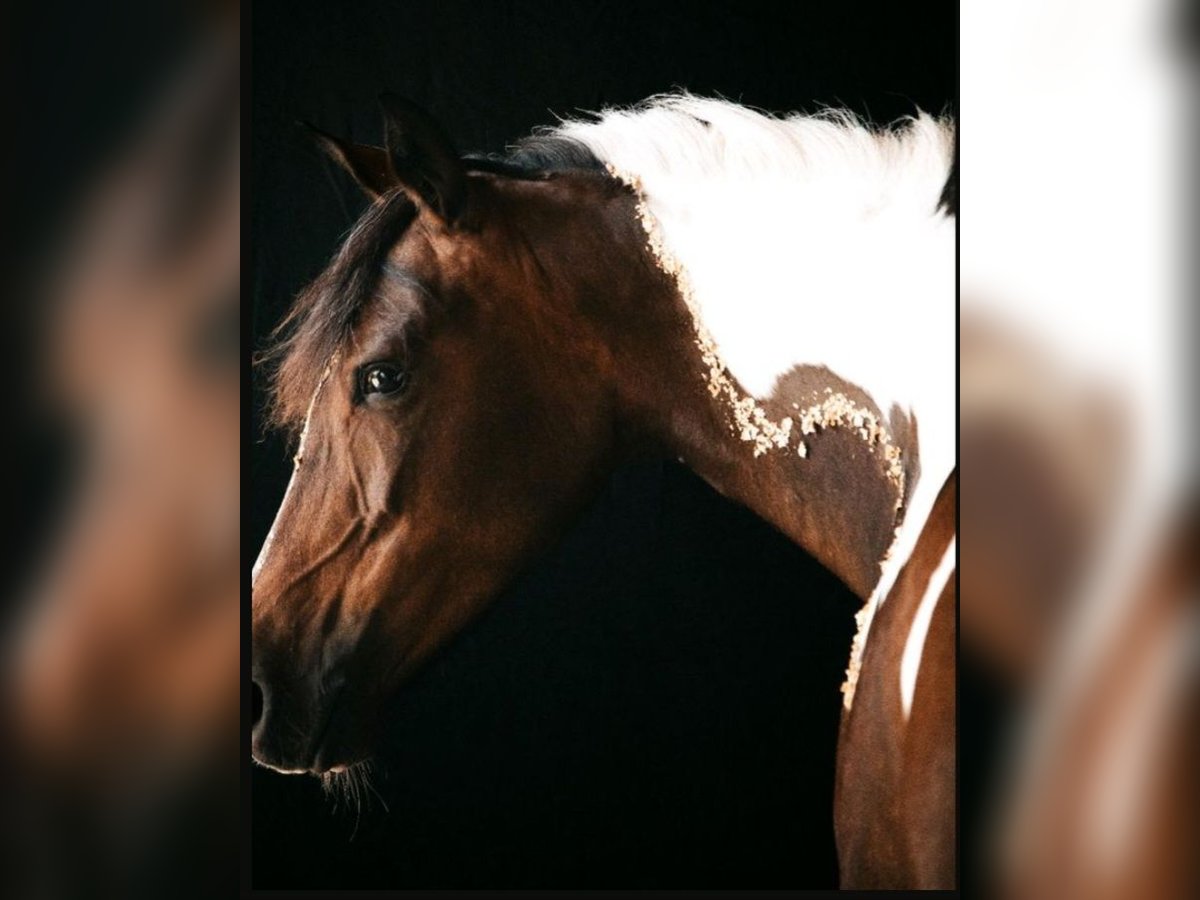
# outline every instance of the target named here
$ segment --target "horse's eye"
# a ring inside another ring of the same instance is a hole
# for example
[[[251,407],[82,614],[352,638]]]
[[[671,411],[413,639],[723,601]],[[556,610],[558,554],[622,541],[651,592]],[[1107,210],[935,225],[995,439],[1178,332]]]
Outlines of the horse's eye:
[[[388,395],[394,394],[403,389],[407,382],[407,375],[401,368],[388,364],[372,364],[363,369],[360,377],[361,391],[364,396],[375,394]]]

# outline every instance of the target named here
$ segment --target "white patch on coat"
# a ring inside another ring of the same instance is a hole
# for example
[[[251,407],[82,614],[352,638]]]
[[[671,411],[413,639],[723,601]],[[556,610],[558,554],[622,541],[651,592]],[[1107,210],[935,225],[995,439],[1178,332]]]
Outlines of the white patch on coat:
[[[846,111],[776,118],[729,102],[675,94],[654,98],[634,108],[605,110],[595,122],[565,122],[552,133],[579,141],[613,171],[635,182],[663,246],[687,275],[693,309],[728,370],[755,399],[770,397],[779,378],[799,365],[824,366],[844,380],[860,387],[886,416],[895,405],[916,418],[920,439],[921,474],[891,556],[901,564],[911,550],[906,531],[919,532],[938,491],[956,463],[956,320],[955,222],[937,209],[953,154],[953,124],[922,113],[891,130],[871,130]]]
[[[905,510],[903,520],[897,528],[893,542],[881,565],[881,576],[870,597],[856,615],[857,630],[851,646],[850,659],[842,688],[844,709],[849,711],[852,707],[862,659],[875,614],[891,593],[900,572],[911,556],[931,514],[938,495],[954,465],[952,456],[944,477],[936,481],[925,467],[924,455],[928,450],[922,442],[922,471]],[[945,454],[939,454],[941,468],[946,466]],[[950,449],[952,454],[954,447],[952,443]]]
[[[651,221],[652,251],[686,276],[688,306],[698,320],[702,351],[709,336],[720,362],[755,399],[770,397],[780,377],[799,365],[822,366],[862,389],[886,416],[894,406],[917,419],[921,469],[892,546],[881,564],[881,580],[857,617],[858,627],[843,692],[849,710],[871,620],[913,550],[939,491],[956,464],[956,223],[937,209],[953,154],[953,125],[922,113],[890,131],[871,130],[846,111],[778,119],[729,102],[677,94],[654,98],[634,108],[604,110],[595,122],[566,122],[552,132],[578,141],[638,191],[643,222]],[[757,433],[756,452],[778,442],[756,418]]]
[[[952,125],[922,113],[894,130],[872,131],[845,111],[777,119],[732,103],[681,94],[655,98],[631,110],[605,110],[597,122],[566,122],[553,133],[577,140],[613,169],[635,176],[668,250],[686,271],[703,324],[733,376],[755,398],[771,396],[778,378],[798,365],[825,365],[841,378],[862,388],[886,415],[894,403],[919,415],[923,436],[954,439],[956,322],[955,222],[936,209],[953,157]]]
[[[956,567],[956,537],[950,542],[937,567],[931,575],[925,591],[912,623],[902,656],[899,674],[901,702],[905,721],[909,718],[928,631],[938,600]]]

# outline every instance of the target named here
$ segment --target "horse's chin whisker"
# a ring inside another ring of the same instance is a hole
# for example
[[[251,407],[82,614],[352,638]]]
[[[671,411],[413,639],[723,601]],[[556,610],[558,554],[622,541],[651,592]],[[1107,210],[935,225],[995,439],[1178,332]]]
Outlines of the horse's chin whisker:
[[[356,835],[364,806],[369,812],[372,793],[385,811],[391,813],[388,805],[372,783],[373,765],[369,759],[321,773],[319,777],[325,796],[331,798],[335,813],[340,807],[354,807],[356,816],[355,828],[351,835],[350,840]]]

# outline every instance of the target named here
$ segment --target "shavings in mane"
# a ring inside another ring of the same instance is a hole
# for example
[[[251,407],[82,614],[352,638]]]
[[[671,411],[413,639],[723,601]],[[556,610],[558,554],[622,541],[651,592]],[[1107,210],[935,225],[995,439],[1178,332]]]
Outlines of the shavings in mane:
[[[297,434],[304,423],[310,401],[328,361],[349,336],[362,310],[374,295],[389,252],[416,216],[417,208],[405,193],[396,191],[381,202],[372,205],[353,228],[330,265],[297,299],[289,312],[271,334],[272,346],[258,358],[270,371],[271,398],[268,412],[270,423]]]

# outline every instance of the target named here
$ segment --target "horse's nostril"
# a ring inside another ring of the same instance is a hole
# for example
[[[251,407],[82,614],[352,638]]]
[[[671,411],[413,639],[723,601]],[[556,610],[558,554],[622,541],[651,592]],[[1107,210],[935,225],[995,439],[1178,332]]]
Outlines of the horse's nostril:
[[[265,707],[265,694],[263,689],[257,681],[252,684],[253,704],[252,709],[253,717],[252,722],[254,727],[257,727],[263,715]]]

